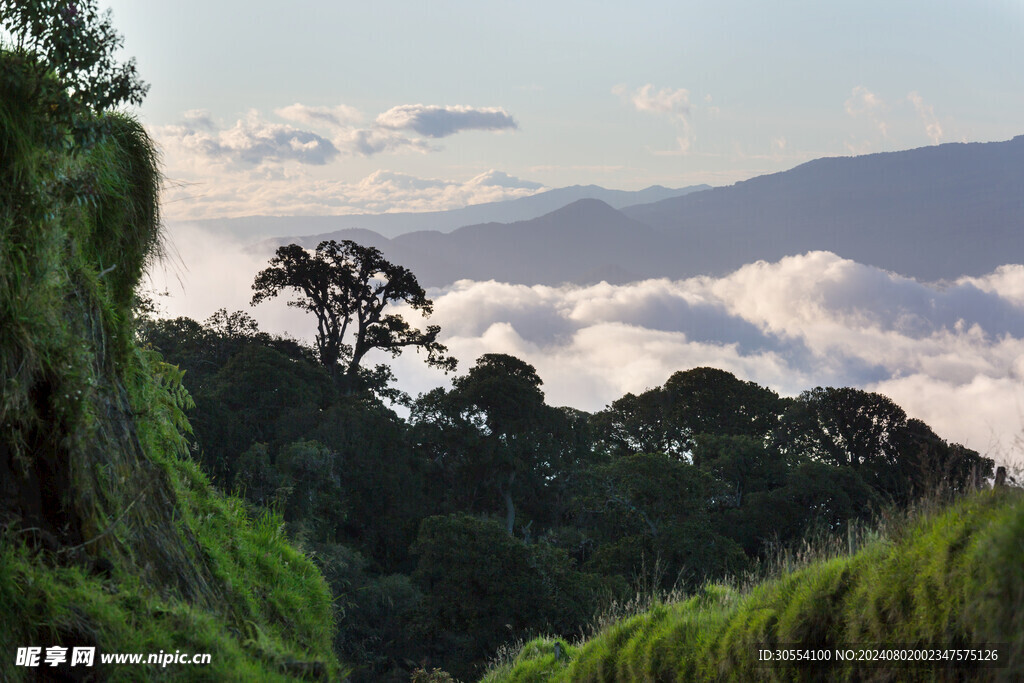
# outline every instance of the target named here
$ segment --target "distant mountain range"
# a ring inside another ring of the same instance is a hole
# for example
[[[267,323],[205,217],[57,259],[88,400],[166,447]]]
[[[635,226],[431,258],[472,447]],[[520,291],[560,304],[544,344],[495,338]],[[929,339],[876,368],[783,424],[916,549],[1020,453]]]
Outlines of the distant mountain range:
[[[774,260],[783,256],[818,249],[925,281],[981,274],[1005,263],[1024,263],[1024,135],[1005,142],[945,144],[905,151],[814,160],[785,172],[766,175],[683,199],[625,208],[625,215],[676,237],[685,249],[678,252],[680,272],[721,273],[758,259]]]
[[[255,240],[269,237],[320,234],[346,229],[358,229],[371,230],[385,237],[393,237],[410,232],[428,230],[448,232],[463,226],[493,222],[508,223],[536,218],[561,208],[579,199],[598,199],[615,208],[658,201],[708,189],[710,185],[699,185],[676,189],[655,185],[639,191],[610,190],[596,185],[588,185],[553,189],[517,199],[485,203],[446,211],[324,216],[276,217],[264,216],[188,221],[218,232]]]
[[[723,187],[617,208],[599,198],[581,198],[545,215],[517,222],[468,225],[449,232],[417,231],[389,238],[366,229],[344,230],[298,238],[286,237],[266,241],[254,248],[269,255],[277,245],[294,241],[312,247],[324,239],[350,239],[380,248],[388,258],[412,269],[424,286],[442,286],[463,278],[530,284],[589,283],[605,280],[616,284],[649,277],[683,278],[701,274],[720,275],[759,259],[771,260],[813,250],[827,250],[859,262],[928,281],[983,274],[1006,263],[1024,263],[1024,135],[1005,142],[948,144],[905,151],[814,160],[792,169]]]

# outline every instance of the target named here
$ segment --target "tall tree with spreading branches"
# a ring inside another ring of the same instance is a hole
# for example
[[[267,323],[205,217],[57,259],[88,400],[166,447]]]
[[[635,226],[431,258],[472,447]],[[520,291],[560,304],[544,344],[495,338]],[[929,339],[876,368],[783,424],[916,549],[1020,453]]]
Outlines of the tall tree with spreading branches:
[[[411,271],[386,260],[378,249],[359,245],[351,240],[331,241],[320,242],[313,253],[296,244],[279,247],[269,267],[257,274],[253,286],[252,306],[273,297],[290,288],[299,294],[287,304],[314,314],[317,320],[316,348],[320,362],[338,379],[344,379],[347,389],[352,389],[360,374],[361,364],[367,353],[375,349],[397,356],[407,347],[426,350],[427,364],[448,371],[455,370],[456,360],[446,354],[448,349],[436,340],[441,328],[433,324],[421,330],[412,327],[400,315],[387,312],[394,304],[404,304],[426,316],[432,313],[433,305]]]

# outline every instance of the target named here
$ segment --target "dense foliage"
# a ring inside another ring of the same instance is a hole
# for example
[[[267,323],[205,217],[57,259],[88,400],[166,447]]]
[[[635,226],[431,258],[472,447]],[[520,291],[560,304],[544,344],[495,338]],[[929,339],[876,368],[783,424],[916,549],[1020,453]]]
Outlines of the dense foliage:
[[[195,400],[193,449],[217,484],[282,513],[292,536],[314,551],[338,598],[338,656],[357,665],[356,678],[406,680],[415,667],[439,667],[463,679],[480,675],[485,661],[500,644],[540,633],[576,636],[610,600],[626,598],[638,582],[660,590],[696,590],[707,581],[740,574],[778,548],[798,543],[809,533],[839,534],[886,506],[902,506],[926,494],[967,491],[991,474],[992,462],[963,447],[946,443],[883,396],[853,389],[818,388],[791,399],[718,369],[698,368],[675,373],[663,386],[624,397],[594,415],[547,405],[536,370],[518,358],[488,353],[450,384],[417,397],[403,420],[371,392],[344,392],[311,351],[299,343],[262,334],[245,314],[219,312],[203,324],[186,319],[146,320],[139,333],[182,369]]]

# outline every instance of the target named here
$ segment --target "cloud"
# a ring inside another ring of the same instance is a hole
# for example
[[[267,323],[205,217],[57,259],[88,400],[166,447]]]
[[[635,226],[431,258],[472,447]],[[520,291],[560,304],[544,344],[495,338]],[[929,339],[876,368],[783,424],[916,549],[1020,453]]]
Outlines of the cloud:
[[[411,130],[422,135],[433,138],[446,137],[465,130],[480,130],[497,131],[518,128],[518,124],[508,112],[500,108],[476,108],[465,106],[432,106],[415,104],[396,106],[381,114],[374,120],[377,127],[395,130]]]
[[[1022,460],[1008,450],[1024,426],[1024,265],[1005,266],[982,278],[965,278],[943,284],[925,284],[822,251],[748,265],[726,276],[649,280],[626,285],[532,286],[466,281],[428,292],[435,305],[430,322],[442,326],[442,340],[459,359],[464,372],[481,353],[512,353],[537,367],[550,403],[597,411],[624,394],[660,385],[674,372],[704,365],[719,367],[790,396],[816,386],[853,386],[886,394],[945,438],[991,454]],[[219,306],[245,306],[253,276],[264,264],[217,238],[208,238],[189,228],[176,242],[189,269],[184,274],[189,293],[203,305],[182,303],[177,309],[203,320]],[[373,362],[391,362],[404,389],[416,393],[451,381],[412,354],[393,361],[383,356]],[[283,306],[260,307],[254,313],[266,329],[310,338],[315,324]],[[447,183],[389,173],[366,179],[369,186],[410,193],[450,192]],[[408,320],[421,322],[419,315],[408,311]]]
[[[195,109],[184,112],[183,117],[184,125],[195,129],[208,130],[214,130],[216,126],[209,111],[204,109]]]
[[[429,144],[421,140],[409,138],[393,132],[374,129],[355,129],[340,134],[336,139],[338,146],[352,154],[368,157],[383,152],[399,152],[405,150],[421,153],[425,153],[434,150]]]
[[[940,144],[947,136],[931,104],[926,103],[923,97],[916,91],[912,91],[903,96],[886,99],[864,86],[860,85],[853,88],[844,105],[846,113],[852,118],[858,120],[868,131],[851,134],[844,145],[851,154],[862,154],[877,151],[889,142],[903,140],[914,140],[922,130],[932,144]]]
[[[880,133],[884,138],[888,132],[888,124],[880,117],[888,108],[881,97],[871,91],[862,84],[853,88],[850,96],[844,103],[846,113],[854,118],[863,118],[870,122]]]
[[[274,110],[275,114],[284,119],[312,126],[324,125],[334,128],[345,128],[361,122],[363,117],[359,110],[353,107],[342,104],[332,107],[318,106],[310,106],[298,103]]]
[[[324,180],[286,174],[268,178],[253,171],[248,176],[227,174],[202,181],[182,184],[168,183],[163,190],[164,213],[168,218],[177,221],[250,215],[337,215],[402,211],[435,211],[459,208],[469,205],[529,196],[545,189],[543,184],[519,178],[493,169],[465,179],[423,178],[382,168],[357,181]]]
[[[314,173],[315,167],[328,167],[344,156],[369,157],[380,154],[426,154],[440,149],[431,140],[469,129],[499,130],[517,127],[513,118],[501,108],[395,106],[367,125],[361,113],[350,105],[312,106],[297,103],[274,110],[275,115],[290,123],[268,120],[254,109],[230,125],[214,119],[207,110],[188,110],[176,124],[153,127],[150,131],[164,153],[166,178],[172,179],[164,187],[165,216],[177,220],[230,217],[244,215],[330,215],[367,212],[444,210],[473,204],[526,196],[544,188],[543,184],[521,179],[493,169],[468,180],[439,180],[441,190],[413,194],[406,192],[389,197],[370,191],[366,181],[325,180],[326,172]]]
[[[218,130],[206,112],[186,112],[186,124],[156,128],[156,137],[172,154],[199,157],[223,164],[252,168],[268,162],[294,162],[311,165],[324,165],[334,160],[339,154],[337,147],[329,140],[312,131],[298,129],[288,125],[267,122],[261,119],[257,112],[252,112],[244,119],[240,119],[230,128]]]
[[[970,284],[983,291],[993,293],[1018,307],[1024,307],[1024,265],[1015,264],[1001,266],[991,273],[982,277],[963,277],[958,280],[956,284]]]
[[[232,310],[247,309],[252,295],[251,285],[256,273],[267,265],[265,259],[246,252],[241,243],[227,236],[216,234],[192,224],[174,222],[165,230],[169,256],[163,261],[152,266],[142,285],[158,292],[167,293],[169,298],[156,297],[157,304],[165,306],[168,317],[187,316],[202,321],[220,307]],[[289,322],[301,324],[301,317],[293,317]]]
[[[653,84],[647,84],[631,92],[623,85],[619,85],[613,88],[613,92],[632,104],[638,111],[656,114],[661,114],[683,119],[689,116],[691,107],[689,90],[683,89],[675,89],[664,87],[656,91]]]
[[[665,150],[651,150],[655,155],[684,155],[690,152],[694,139],[690,116],[691,111],[690,92],[685,89],[675,89],[666,87],[656,90],[653,84],[647,84],[633,91],[620,84],[611,89],[613,93],[632,105],[638,111],[668,117],[680,131],[674,148]],[[710,104],[711,96],[705,95],[705,101]],[[719,113],[715,107],[715,114]]]
[[[438,149],[422,138],[400,133],[404,129],[428,138],[446,137],[465,130],[517,130],[517,124],[509,113],[500,108],[442,107],[417,104],[396,106],[379,115],[371,126],[359,126],[364,117],[356,108],[343,104],[329,107],[294,104],[274,110],[274,114],[284,120],[300,124],[303,128],[265,120],[255,109],[229,127],[218,124],[206,110],[187,111],[179,124],[155,127],[152,132],[168,153],[172,173],[185,169],[221,173],[229,166],[250,168],[268,164],[285,164],[292,162],[309,165],[322,165],[332,162],[342,153],[359,156],[406,152],[426,153]]]
[[[356,108],[343,104],[330,107],[314,107],[297,103],[287,107],[276,109],[274,113],[281,118],[305,124],[312,127],[322,127],[330,130],[333,137],[332,141],[338,149],[348,154],[367,157],[382,153],[410,152],[425,153],[435,150],[427,142],[399,134],[393,130],[389,130],[376,126],[368,128],[358,126],[365,118]]]
[[[605,283],[586,287],[550,287],[464,281],[434,293],[435,315],[447,342],[465,363],[472,363],[476,354],[495,351],[519,354],[538,368],[551,401],[595,410],[626,392],[662,384],[672,372],[700,365],[717,366],[790,395],[818,385],[855,386],[888,394],[915,416],[925,420],[943,436],[984,451],[997,442],[1008,446],[1024,422],[1024,307],[1018,298],[1024,291],[1024,266],[1005,267],[982,279],[966,279],[941,286],[924,284],[821,251],[748,265],[723,278],[700,277],[681,281],[653,280],[618,286]],[[424,376],[413,359],[402,370],[426,388]]]
[[[846,112],[851,116],[859,116],[867,114],[875,114],[885,109],[885,102],[877,95],[864,86],[860,85],[853,88],[850,97],[846,100],[845,105]]]
[[[493,187],[511,189],[540,190],[545,186],[540,183],[525,180],[511,176],[504,172],[492,169],[471,179],[468,184],[480,187]]]
[[[887,395],[910,414],[941,430],[955,434],[954,440],[1004,462],[1024,463],[1021,453],[1016,451],[1024,422],[1024,383],[1019,376],[995,377],[980,373],[967,382],[955,382],[924,374],[915,374],[879,382],[866,388]]]
[[[926,135],[933,144],[939,144],[943,136],[943,130],[934,112],[933,106],[926,104],[921,96],[915,90],[907,95],[907,99],[912,102],[924,127]]]

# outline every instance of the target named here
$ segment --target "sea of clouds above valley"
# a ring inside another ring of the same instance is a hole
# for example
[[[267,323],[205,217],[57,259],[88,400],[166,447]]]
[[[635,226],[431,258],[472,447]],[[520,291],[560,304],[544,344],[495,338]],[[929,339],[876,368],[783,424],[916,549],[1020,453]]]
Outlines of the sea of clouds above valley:
[[[677,281],[654,279],[629,284],[549,287],[466,281],[428,292],[436,306],[429,323],[442,325],[443,339],[465,372],[482,353],[510,353],[534,365],[543,379],[548,403],[596,411],[624,394],[661,385],[675,371],[704,365],[721,368],[790,396],[816,386],[854,386],[884,394],[933,427],[942,436],[1002,459],[1020,462],[1024,457],[1013,448],[1024,425],[1024,265],[1006,265],[985,276],[942,283],[922,283],[825,252],[814,252],[748,265],[722,278],[698,277]],[[189,225],[178,225],[171,235],[175,255],[151,275],[153,287],[171,294],[162,300],[166,315],[184,315],[203,320],[218,307],[250,311],[265,330],[310,339],[315,322],[279,301],[250,309],[251,281],[267,261],[241,251],[240,246]],[[376,358],[392,365],[403,389],[414,395],[450,381],[425,365],[414,352],[396,358]],[[408,320],[422,322],[417,313]]]

